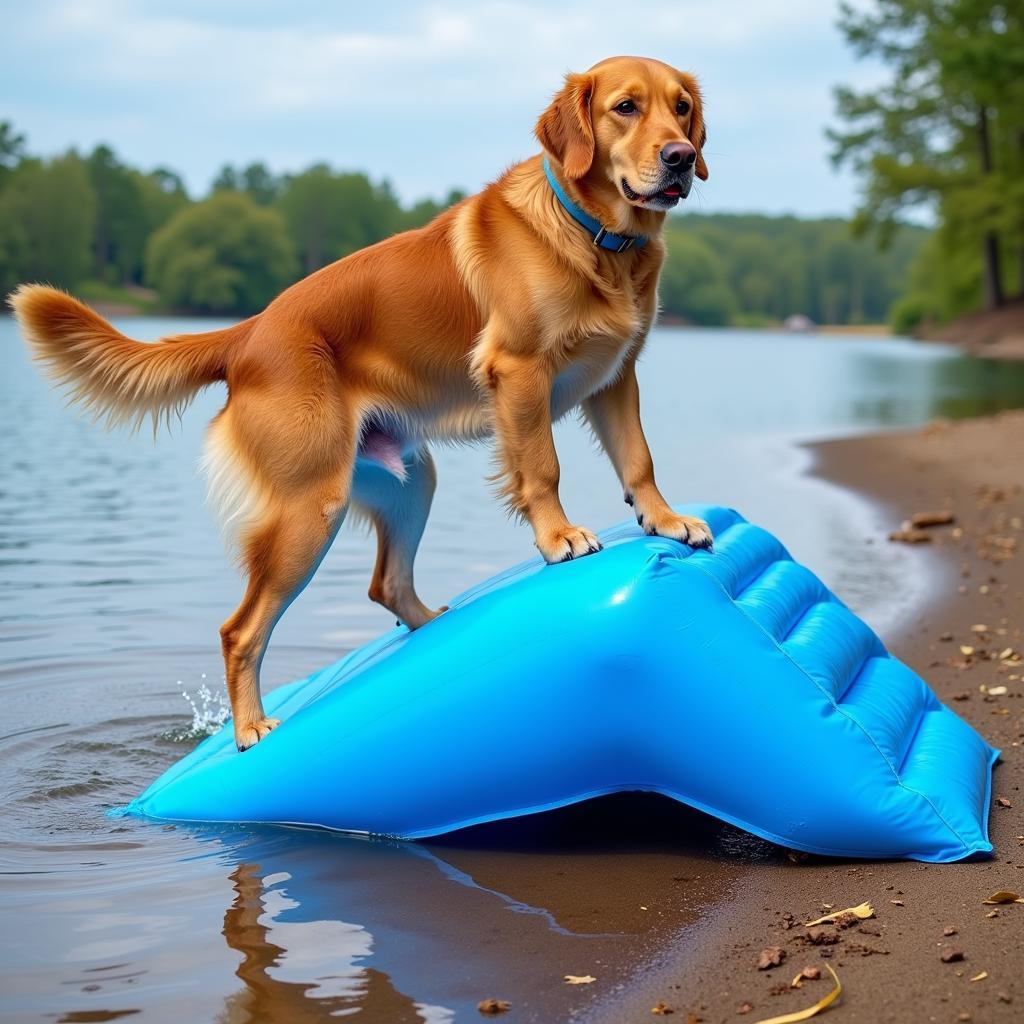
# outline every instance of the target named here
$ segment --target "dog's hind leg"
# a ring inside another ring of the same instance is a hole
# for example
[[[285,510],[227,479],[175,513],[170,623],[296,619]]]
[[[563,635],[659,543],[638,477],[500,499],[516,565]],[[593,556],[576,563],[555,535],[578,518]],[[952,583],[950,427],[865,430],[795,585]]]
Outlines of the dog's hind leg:
[[[258,742],[279,723],[265,715],[260,695],[259,670],[272,630],[284,611],[311,579],[343,521],[348,508],[358,435],[358,423],[347,422],[341,404],[327,403],[320,416],[310,416],[310,402],[290,416],[284,414],[264,421],[251,414],[245,417],[238,415],[214,427],[214,460],[232,457],[223,437],[231,438],[235,452],[250,452],[246,471],[236,469],[236,475],[248,476],[249,508],[240,536],[242,564],[247,576],[247,588],[241,604],[220,629],[237,746],[241,751]]]
[[[247,537],[242,548],[249,581],[242,602],[220,630],[237,746],[241,751],[258,742],[280,722],[265,715],[260,695],[259,670],[272,630],[285,610],[311,579],[346,515],[348,482],[337,478],[308,486],[302,492],[275,502],[264,522]]]
[[[405,462],[405,479],[401,480],[382,466],[361,461],[354,478],[352,498],[358,509],[369,517],[375,528],[378,544],[377,559],[369,591],[370,598],[386,608],[411,629],[415,629],[436,617],[444,609],[432,610],[421,601],[415,590],[413,574],[414,559],[429,513],[436,482],[436,471],[429,451],[425,447]]]

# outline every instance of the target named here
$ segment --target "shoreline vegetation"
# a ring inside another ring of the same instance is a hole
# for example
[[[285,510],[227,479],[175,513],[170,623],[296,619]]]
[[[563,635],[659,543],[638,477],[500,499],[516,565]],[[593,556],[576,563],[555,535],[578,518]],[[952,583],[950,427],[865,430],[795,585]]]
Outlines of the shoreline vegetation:
[[[179,176],[165,168],[144,173],[121,163],[111,149],[100,145],[85,157],[73,152],[48,160],[26,155],[23,138],[0,121],[0,293],[6,294],[20,283],[38,281],[64,288],[108,317],[143,315],[242,318],[260,310],[279,292],[308,273],[397,232],[421,226],[463,196],[460,192],[403,207],[386,181],[374,182],[363,173],[336,171],[320,163],[296,175],[274,175],[262,164],[222,169],[205,199],[190,199]],[[995,310],[968,308],[948,318],[922,312],[918,321],[907,317],[908,301],[925,266],[934,264],[936,231],[904,223],[893,228],[884,248],[856,234],[856,222],[830,218],[680,212],[666,223],[668,255],[661,280],[661,325],[761,329],[872,336],[899,334],[959,344],[977,355],[1024,359],[1024,299],[1008,300]]]
[[[399,202],[388,181],[318,163],[298,173],[275,174],[263,164],[222,168],[205,198],[192,199],[178,174],[167,168],[144,171],[127,165],[105,144],[84,155],[72,150],[50,160],[28,154],[25,139],[8,123],[0,121],[0,291],[5,293],[26,282],[44,282],[67,290],[109,315],[141,313],[243,317],[255,314],[292,283],[334,261],[399,232],[420,227],[465,196],[458,191],[409,205]],[[884,249],[853,233],[849,220],[751,214],[706,214],[686,211],[669,217],[665,227],[668,252],[659,290],[665,322],[707,326],[774,327],[793,317],[809,325],[836,324],[846,327],[886,323],[890,310],[901,301],[909,270],[930,234],[924,227],[902,224]]]

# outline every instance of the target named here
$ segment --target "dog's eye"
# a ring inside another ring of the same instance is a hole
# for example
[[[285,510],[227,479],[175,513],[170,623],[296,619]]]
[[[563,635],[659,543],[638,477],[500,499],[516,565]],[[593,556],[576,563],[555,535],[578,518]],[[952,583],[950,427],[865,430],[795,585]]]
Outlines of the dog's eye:
[[[676,109],[677,115],[682,116],[686,115],[690,110],[690,103],[685,100],[681,99],[677,102]]]
[[[627,99],[616,105],[614,109],[619,113],[626,115],[634,113],[637,111],[637,107],[633,101]]]

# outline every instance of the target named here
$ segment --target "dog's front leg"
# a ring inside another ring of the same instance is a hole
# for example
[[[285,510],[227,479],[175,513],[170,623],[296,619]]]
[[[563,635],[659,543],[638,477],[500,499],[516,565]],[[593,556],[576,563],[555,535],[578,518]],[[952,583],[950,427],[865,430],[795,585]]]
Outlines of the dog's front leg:
[[[666,501],[655,483],[653,462],[641,423],[638,386],[634,357],[628,360],[619,377],[613,384],[586,399],[583,404],[585,415],[609,457],[621,481],[626,502],[633,506],[637,521],[647,534],[671,537],[696,547],[709,548],[712,544],[712,531],[702,519],[676,514]]]
[[[569,523],[558,495],[560,470],[552,434],[551,411],[552,373],[545,367],[543,358],[533,354],[522,354],[492,350],[481,368],[481,376],[492,397],[503,493],[511,507],[529,521],[534,531],[537,546],[548,563],[564,561],[601,550],[600,542],[592,531]]]

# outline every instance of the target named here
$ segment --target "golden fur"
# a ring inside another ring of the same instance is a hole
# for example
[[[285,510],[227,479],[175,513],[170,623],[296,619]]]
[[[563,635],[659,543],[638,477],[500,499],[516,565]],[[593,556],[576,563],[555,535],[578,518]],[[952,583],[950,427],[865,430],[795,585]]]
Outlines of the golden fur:
[[[512,508],[528,520],[548,562],[585,555],[600,547],[592,531],[569,523],[558,497],[559,467],[552,439],[551,421],[579,406],[608,454],[643,529],[703,546],[712,541],[705,523],[673,513],[658,490],[640,420],[635,364],[656,312],[664,213],[680,196],[661,155],[666,144],[685,144],[693,174],[706,179],[701,95],[693,77],[653,60],[619,57],[571,76],[538,121],[536,133],[566,191],[611,232],[648,235],[648,245],[619,253],[595,247],[587,232],[562,209],[546,180],[539,155],[513,167],[494,183],[417,230],[400,234],[329,265],[287,289],[259,315],[228,329],[145,344],[126,338],[95,313],[62,292],[36,285],[22,286],[10,300],[35,354],[79,403],[112,423],[169,416],[209,382],[226,380],[230,399],[210,425],[205,460],[219,514],[236,530],[248,586],[241,604],[220,630],[238,748],[254,744],[278,723],[263,713],[258,668],[275,622],[312,575],[350,507],[369,517],[376,530],[379,551],[369,594],[414,629],[439,614],[419,601],[413,582],[413,563],[436,481],[426,442],[495,436],[502,492]]]

